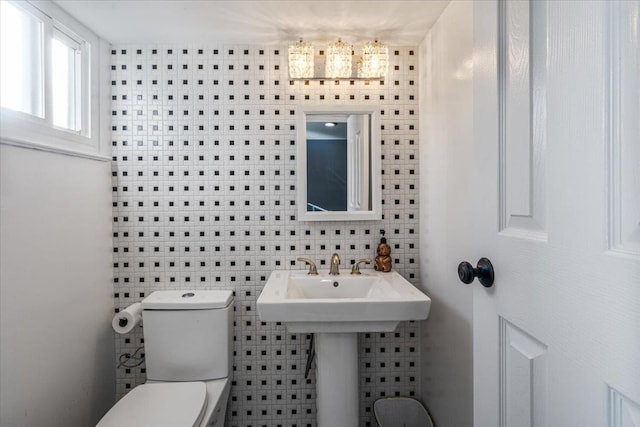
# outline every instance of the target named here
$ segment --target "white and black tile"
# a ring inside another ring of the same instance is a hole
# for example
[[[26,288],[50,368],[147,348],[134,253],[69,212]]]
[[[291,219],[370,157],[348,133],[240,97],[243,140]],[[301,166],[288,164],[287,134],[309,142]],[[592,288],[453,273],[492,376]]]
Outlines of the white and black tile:
[[[418,64],[416,47],[392,47],[390,73],[386,81],[288,81],[285,47],[245,46],[116,45],[112,49],[112,100],[114,284],[115,305],[119,310],[158,289],[231,289],[235,291],[234,368],[227,427],[299,427],[315,425],[315,376],[303,379],[309,335],[287,333],[282,325],[261,323],[256,313],[256,299],[272,269],[305,268],[294,259],[302,254],[317,261],[319,268],[326,268],[330,254],[339,251],[345,268],[360,257],[373,257],[382,228],[392,247],[394,268],[415,284],[418,279]],[[294,110],[297,104],[327,104],[378,105],[382,108],[383,221],[302,223],[296,220],[296,151]],[[418,389],[418,323],[404,323],[393,333],[359,335],[360,357],[361,426],[374,426],[371,403],[380,396],[415,395]],[[118,398],[145,380],[144,364],[136,368],[120,367],[117,371]],[[116,356],[144,345],[141,328],[130,335],[116,337]]]

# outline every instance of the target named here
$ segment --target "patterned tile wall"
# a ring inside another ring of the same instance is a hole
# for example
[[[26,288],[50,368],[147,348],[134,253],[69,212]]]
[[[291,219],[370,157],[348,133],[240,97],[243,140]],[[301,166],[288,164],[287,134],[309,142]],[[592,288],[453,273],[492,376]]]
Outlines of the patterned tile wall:
[[[341,255],[343,269],[360,257],[374,257],[380,229],[385,229],[391,246],[395,269],[416,284],[418,279],[418,63],[416,47],[392,47],[390,73],[386,82],[340,81],[288,81],[285,47],[224,45],[214,46],[116,45],[112,51],[112,112],[114,243],[114,294],[117,311],[159,289],[232,289],[235,293],[234,371],[227,426],[315,426],[315,377],[303,378],[309,335],[287,333],[282,325],[261,323],[256,313],[256,299],[272,269],[305,268],[294,260],[302,254],[318,261],[319,268],[328,268],[328,259],[334,251]],[[296,152],[294,108],[299,104],[327,104],[378,105],[382,107],[383,199],[383,221],[309,223],[296,221]],[[419,324],[407,321],[393,333],[360,334],[361,426],[374,426],[371,403],[380,396],[415,395],[418,389]],[[144,364],[134,368],[117,367],[117,390],[118,398],[145,380]],[[129,335],[116,336],[117,357],[143,346],[141,328]]]

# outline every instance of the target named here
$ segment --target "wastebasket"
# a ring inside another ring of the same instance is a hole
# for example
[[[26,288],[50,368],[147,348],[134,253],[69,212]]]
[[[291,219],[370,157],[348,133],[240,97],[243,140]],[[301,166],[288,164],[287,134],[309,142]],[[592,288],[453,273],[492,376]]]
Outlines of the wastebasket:
[[[427,411],[421,403],[415,399],[404,397],[391,397],[379,399],[374,402],[374,413],[378,426],[383,427],[433,427],[431,419]]]

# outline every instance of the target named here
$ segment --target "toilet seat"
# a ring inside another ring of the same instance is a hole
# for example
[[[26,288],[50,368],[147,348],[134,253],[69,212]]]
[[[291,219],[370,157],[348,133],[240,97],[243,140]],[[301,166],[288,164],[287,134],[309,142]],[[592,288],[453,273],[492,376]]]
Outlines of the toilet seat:
[[[97,425],[96,427],[198,427],[207,408],[207,388],[203,382],[182,382],[180,383],[148,383],[137,386],[112,407]]]

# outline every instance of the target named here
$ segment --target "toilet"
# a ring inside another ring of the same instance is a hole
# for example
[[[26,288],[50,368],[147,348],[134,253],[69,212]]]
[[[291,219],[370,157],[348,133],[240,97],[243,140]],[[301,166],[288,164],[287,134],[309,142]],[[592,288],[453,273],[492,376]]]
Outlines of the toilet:
[[[96,426],[100,427],[223,427],[230,388],[230,373],[232,369],[232,308],[233,297],[231,291],[206,290],[202,291],[155,291],[142,301],[142,312],[147,382],[134,388],[112,407]]]

